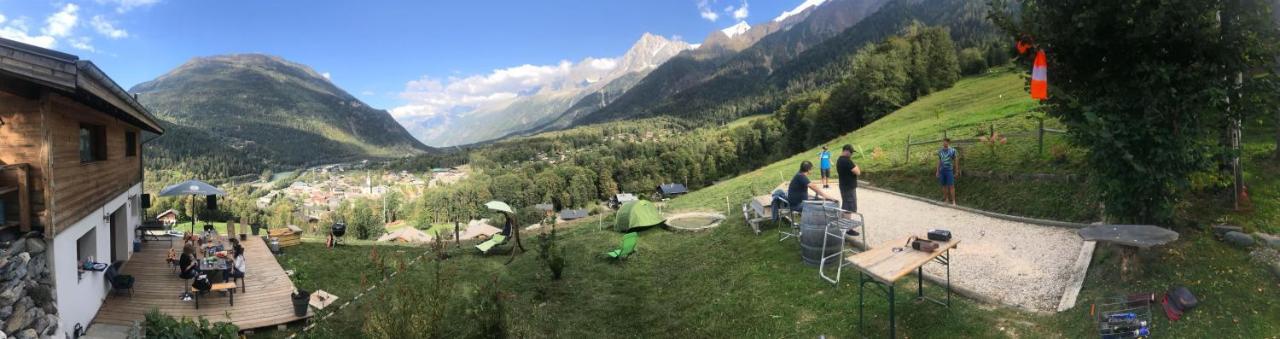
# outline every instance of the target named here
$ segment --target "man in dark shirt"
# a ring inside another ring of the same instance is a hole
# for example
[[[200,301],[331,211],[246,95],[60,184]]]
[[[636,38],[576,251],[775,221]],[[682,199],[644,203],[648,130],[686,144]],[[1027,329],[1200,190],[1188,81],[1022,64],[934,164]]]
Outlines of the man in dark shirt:
[[[812,183],[807,177],[808,173],[812,170],[813,164],[806,160],[801,163],[799,171],[791,180],[788,189],[788,203],[793,211],[801,211],[803,202],[809,199],[808,191],[811,189],[817,193],[817,195],[829,200],[837,200],[828,195],[819,188],[817,184]]]
[[[842,204],[842,209],[852,212],[857,212],[856,190],[857,186],[857,178],[861,173],[860,168],[851,160],[851,156],[854,151],[851,145],[847,144],[843,146],[841,155],[837,161],[836,165]]]
[[[852,218],[852,212],[857,212],[857,198],[856,194],[857,182],[857,178],[861,173],[860,168],[851,160],[851,156],[854,151],[852,145],[847,144],[842,147],[842,152],[836,163],[836,171],[838,176],[841,199],[841,209],[851,213],[846,213],[845,218]],[[858,235],[854,229],[851,229],[847,232],[851,235]]]

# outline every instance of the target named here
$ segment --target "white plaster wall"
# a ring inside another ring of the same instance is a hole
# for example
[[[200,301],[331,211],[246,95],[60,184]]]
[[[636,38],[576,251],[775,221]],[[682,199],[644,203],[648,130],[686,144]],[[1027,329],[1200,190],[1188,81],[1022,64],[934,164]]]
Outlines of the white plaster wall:
[[[129,205],[125,208],[127,233],[126,242],[120,246],[128,246],[131,255],[134,230],[141,222],[140,212],[136,204],[131,203],[130,197],[138,197],[141,193],[141,184],[137,184],[55,236],[51,248],[48,253],[55,285],[59,315],[60,319],[59,330],[65,335],[69,337],[76,323],[87,329],[106,298],[109,288],[102,272],[85,272],[80,280],[77,275],[77,265],[82,258],[77,257],[77,240],[96,227],[96,251],[93,255],[97,262],[108,262],[111,257],[111,235],[109,219],[105,218],[122,206]]]

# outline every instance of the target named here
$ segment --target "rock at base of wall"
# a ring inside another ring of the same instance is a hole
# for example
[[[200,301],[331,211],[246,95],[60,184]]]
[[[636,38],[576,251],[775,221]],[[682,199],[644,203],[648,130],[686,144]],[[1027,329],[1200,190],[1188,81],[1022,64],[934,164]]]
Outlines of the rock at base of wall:
[[[1228,232],[1224,235],[1224,241],[1237,247],[1242,248],[1247,248],[1255,244],[1254,238],[1246,234],[1239,232],[1232,231]]]
[[[22,331],[15,334],[14,338],[21,339],[38,339],[39,337],[37,332],[33,329],[27,329]]]
[[[45,243],[42,239],[34,237],[30,237],[25,240],[26,251],[34,255],[43,253],[45,251],[46,247]]]

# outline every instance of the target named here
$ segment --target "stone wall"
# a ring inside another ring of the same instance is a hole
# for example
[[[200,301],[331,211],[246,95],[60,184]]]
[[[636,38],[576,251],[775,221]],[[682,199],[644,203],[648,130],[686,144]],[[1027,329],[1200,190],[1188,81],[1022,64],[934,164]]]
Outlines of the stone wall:
[[[40,234],[34,232],[22,237],[0,243],[0,332],[0,338],[8,337],[24,339],[49,337],[57,333],[59,320],[53,288],[53,280],[48,266],[46,252],[47,244]]]

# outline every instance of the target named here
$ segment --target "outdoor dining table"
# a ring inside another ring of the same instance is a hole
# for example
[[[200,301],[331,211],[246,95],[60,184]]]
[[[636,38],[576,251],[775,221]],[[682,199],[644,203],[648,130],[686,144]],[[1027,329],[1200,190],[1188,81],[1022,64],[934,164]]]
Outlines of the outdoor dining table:
[[[927,300],[949,308],[951,296],[950,275],[950,250],[957,246],[959,239],[953,238],[945,243],[941,242],[936,250],[928,252],[911,249],[909,242],[912,237],[907,236],[881,244],[867,251],[851,255],[846,258],[849,263],[859,269],[859,329],[863,327],[863,313],[864,301],[863,290],[866,283],[874,283],[887,294],[889,309],[889,338],[896,336],[895,315],[895,300],[894,285],[897,280],[907,275],[914,270],[917,274],[917,300]],[[923,266],[930,262],[936,262],[946,267],[946,297],[945,302],[926,297],[923,291]]]
[[[220,282],[224,281],[223,273],[228,269],[227,261],[219,258],[211,262],[206,260],[200,260],[200,264],[199,267],[201,271],[207,275],[211,282]]]

